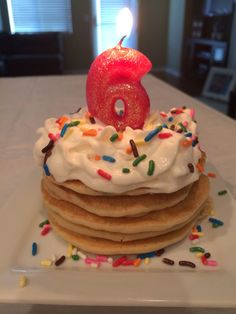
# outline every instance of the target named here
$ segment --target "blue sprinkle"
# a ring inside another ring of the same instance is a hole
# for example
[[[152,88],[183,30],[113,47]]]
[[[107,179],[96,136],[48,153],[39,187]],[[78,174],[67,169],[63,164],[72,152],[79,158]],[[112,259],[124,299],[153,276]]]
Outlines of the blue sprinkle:
[[[192,137],[192,133],[190,132],[188,133],[187,133],[183,136],[188,137]]]
[[[142,259],[154,257],[156,256],[156,252],[148,252],[150,253],[139,254],[137,257]]]
[[[198,142],[196,141],[198,140],[193,140],[192,143],[192,147],[195,147]]]
[[[162,130],[162,126],[160,126],[158,127],[147,134],[147,135],[144,139],[145,142],[148,142],[149,141],[157,134]]]
[[[202,232],[202,228],[201,225],[197,225],[197,227],[196,227],[198,232]]]
[[[43,168],[45,172],[45,175],[48,176],[50,176],[50,172],[48,167],[46,163],[45,165],[44,163]]]
[[[37,253],[37,244],[38,243],[34,242],[32,244],[32,254],[34,257]]]
[[[168,130],[168,126],[165,124],[162,125],[163,128],[167,128]]]
[[[214,218],[211,217],[207,220],[210,220],[208,221],[214,224],[216,224],[222,226],[224,224],[221,220]]]
[[[103,155],[102,158],[104,161],[107,161],[112,163],[116,162],[115,158],[112,157],[107,155]]]
[[[156,256],[156,252],[154,251],[152,252],[140,254],[139,253],[138,258],[144,259],[147,258],[155,257]]]
[[[173,120],[173,117],[169,117],[168,120],[170,122],[174,121]]]
[[[66,125],[65,123],[61,131],[60,136],[61,137],[63,137],[68,127],[68,126],[67,122]]]

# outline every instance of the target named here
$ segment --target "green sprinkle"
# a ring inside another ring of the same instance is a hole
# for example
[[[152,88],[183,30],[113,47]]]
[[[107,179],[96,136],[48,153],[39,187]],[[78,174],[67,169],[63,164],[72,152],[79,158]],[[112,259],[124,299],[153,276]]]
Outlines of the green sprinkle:
[[[116,133],[114,134],[110,137],[110,141],[113,142],[120,136]]]
[[[180,122],[179,124],[178,122],[178,124],[184,132],[187,132],[187,130],[185,126]]]
[[[77,255],[72,255],[71,258],[75,261],[79,260],[79,256]]]
[[[206,251],[201,247],[192,247],[188,250],[190,250],[190,252],[199,252],[203,253]]]
[[[124,173],[130,173],[130,169],[128,168],[123,168],[122,171]]]
[[[40,229],[41,228],[46,224],[50,224],[49,220],[46,220],[42,222],[39,224]]]
[[[133,161],[133,166],[136,167],[140,162],[144,160],[147,156],[148,155],[144,154],[140,156]]]
[[[80,121],[73,121],[69,123],[68,126],[68,127],[72,127],[76,126],[80,124]]]
[[[227,191],[225,190],[221,190],[223,191],[219,191],[218,194],[219,195],[221,196],[227,194]]]
[[[212,225],[213,228],[216,228],[222,225],[215,223],[214,223]]]
[[[153,160],[149,160],[149,165],[147,174],[150,176],[152,176],[155,170],[155,162]]]

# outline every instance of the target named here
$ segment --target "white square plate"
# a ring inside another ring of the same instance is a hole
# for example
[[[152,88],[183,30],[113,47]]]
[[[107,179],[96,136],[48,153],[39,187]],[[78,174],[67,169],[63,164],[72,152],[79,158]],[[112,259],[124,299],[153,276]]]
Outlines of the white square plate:
[[[44,268],[40,266],[40,260],[50,257],[54,252],[58,257],[66,253],[67,244],[58,238],[51,232],[46,236],[42,238],[38,224],[47,218],[41,204],[40,187],[40,174],[35,172],[22,185],[0,211],[1,215],[0,226],[1,233],[0,242],[1,251],[0,268],[0,302],[6,302],[79,305],[160,306],[236,307],[236,252],[235,248],[236,230],[236,207],[234,199],[229,192],[225,195],[219,197],[217,192],[225,189],[225,185],[218,175],[216,179],[211,179],[211,195],[214,201],[216,216],[224,221],[224,227],[213,228],[207,219],[201,224],[205,233],[199,244],[212,254],[212,258],[218,261],[219,267],[203,266],[200,261],[189,251],[190,243],[189,238],[167,249],[163,256],[175,260],[176,265],[172,267],[162,263],[160,258],[153,258],[150,264],[136,268],[124,267],[114,269],[109,265],[103,265],[98,269],[92,269],[81,261],[76,262],[69,260],[60,267]],[[195,270],[178,266],[178,261],[182,259],[192,260],[197,266]],[[19,276],[23,273],[28,279],[28,285],[22,289],[18,285]],[[31,256],[31,246],[34,241],[39,244],[39,250],[36,256]],[[207,171],[216,171],[208,165]]]

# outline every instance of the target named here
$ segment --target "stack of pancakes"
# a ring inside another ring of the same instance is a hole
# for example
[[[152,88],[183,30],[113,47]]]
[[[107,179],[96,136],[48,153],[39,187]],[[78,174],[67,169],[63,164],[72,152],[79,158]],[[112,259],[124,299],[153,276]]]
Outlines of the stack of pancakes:
[[[106,195],[92,190],[81,182],[76,180],[67,181],[63,183],[57,183],[52,176],[44,176],[42,182],[42,189],[44,205],[48,212],[48,217],[55,232],[66,241],[85,251],[97,254],[113,255],[120,254],[135,254],[148,252],[160,249],[175,243],[181,240],[188,235],[191,229],[200,217],[211,209],[211,202],[209,199],[209,182],[207,177],[202,174],[196,182],[173,193],[167,194],[148,194],[146,190],[136,190],[129,194],[115,195]]]

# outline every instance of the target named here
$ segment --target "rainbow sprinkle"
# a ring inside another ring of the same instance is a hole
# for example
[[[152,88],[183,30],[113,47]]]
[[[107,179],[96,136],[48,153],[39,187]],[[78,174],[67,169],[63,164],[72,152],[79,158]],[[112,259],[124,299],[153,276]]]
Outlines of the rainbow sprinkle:
[[[139,163],[145,159],[146,159],[147,155],[145,154],[144,154],[140,156],[133,161],[133,165],[134,167],[138,166]]]
[[[118,133],[114,133],[110,138],[110,141],[113,142],[117,139],[118,139],[119,136]]]
[[[108,173],[101,169],[98,169],[97,171],[98,175],[99,175],[105,179],[107,180],[111,180],[112,178],[112,176]]]
[[[116,159],[111,156],[105,155],[103,155],[102,158],[105,162],[106,161],[113,163],[116,162]]]
[[[162,139],[166,139],[173,136],[171,133],[159,133],[158,136],[158,138]]]
[[[162,126],[160,126],[156,128],[147,134],[147,135],[144,139],[145,142],[148,142],[149,141],[162,130]]]
[[[123,168],[122,171],[124,173],[130,173],[130,169],[128,168]]]
[[[60,136],[61,137],[63,137],[68,127],[68,125],[69,124],[65,123],[61,131]]]
[[[83,136],[96,136],[97,134],[97,130],[95,129],[87,129],[89,130],[85,130],[83,133]]]
[[[149,160],[148,172],[146,173],[150,176],[152,176],[155,170],[155,162],[153,160]]]
[[[50,172],[48,167],[46,163],[45,165],[44,163],[43,168],[46,176],[50,176]]]

